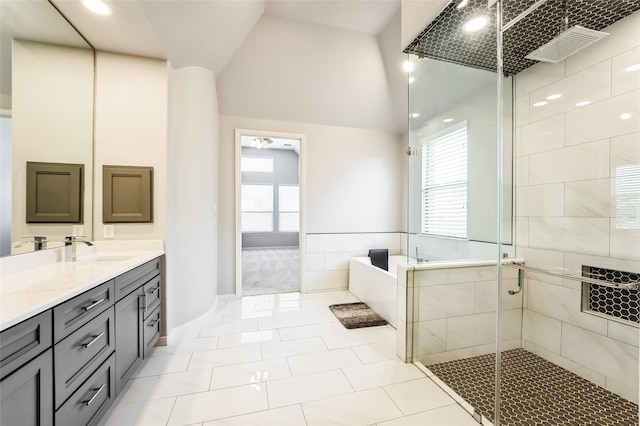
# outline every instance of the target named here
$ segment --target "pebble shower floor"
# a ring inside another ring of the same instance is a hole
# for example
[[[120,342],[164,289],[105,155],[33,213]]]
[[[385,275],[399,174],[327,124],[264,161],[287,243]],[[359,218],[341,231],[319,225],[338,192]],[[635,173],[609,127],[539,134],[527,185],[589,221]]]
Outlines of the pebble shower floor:
[[[590,425],[597,426],[614,425],[635,426],[639,424],[638,405],[628,401],[524,349],[513,349],[501,353],[501,425]],[[494,407],[495,354],[490,354],[425,366],[434,374],[489,419],[493,421]]]

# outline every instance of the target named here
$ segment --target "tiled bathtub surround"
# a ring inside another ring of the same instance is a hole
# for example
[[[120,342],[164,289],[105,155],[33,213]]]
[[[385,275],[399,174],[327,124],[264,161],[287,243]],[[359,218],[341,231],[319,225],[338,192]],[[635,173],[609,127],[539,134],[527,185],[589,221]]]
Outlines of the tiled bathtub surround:
[[[307,234],[306,239],[306,291],[311,292],[333,290],[348,289],[349,275],[349,262],[352,257],[367,256],[369,249],[380,248],[388,249],[390,255],[401,255],[401,233],[355,233],[353,234]]]
[[[558,64],[538,64],[516,76],[516,253],[529,266],[580,276],[583,265],[640,273],[640,230],[637,217],[629,216],[629,195],[625,194],[620,181],[621,173],[627,167],[640,165],[640,72],[629,67],[640,63],[640,13],[636,13],[607,28],[610,36]],[[525,277],[523,328],[523,340],[525,348],[632,401],[638,401],[639,328],[581,312],[581,282],[528,273]],[[538,108],[532,105],[555,93],[562,96]],[[630,196],[637,201],[640,193]]]

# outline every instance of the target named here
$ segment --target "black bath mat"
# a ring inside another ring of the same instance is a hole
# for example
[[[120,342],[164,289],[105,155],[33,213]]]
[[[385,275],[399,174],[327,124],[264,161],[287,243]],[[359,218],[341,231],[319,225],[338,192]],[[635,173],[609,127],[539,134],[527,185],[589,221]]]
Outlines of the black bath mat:
[[[350,329],[386,325],[387,321],[376,313],[364,303],[359,302],[357,303],[353,303],[330,305],[329,308],[345,328]]]

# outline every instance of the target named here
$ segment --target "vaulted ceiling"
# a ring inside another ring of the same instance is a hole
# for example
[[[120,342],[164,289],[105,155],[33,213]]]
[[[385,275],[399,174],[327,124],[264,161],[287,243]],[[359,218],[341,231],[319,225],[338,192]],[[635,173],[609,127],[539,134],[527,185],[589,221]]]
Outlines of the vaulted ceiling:
[[[106,17],[91,14],[78,0],[51,0],[55,5],[77,28],[96,49],[169,60],[175,68],[186,66],[201,66],[211,70],[218,75],[263,14],[272,15],[376,35],[380,34],[399,9],[401,0],[354,0],[332,1],[302,0],[290,1],[284,0],[117,0],[108,2],[113,10],[113,15]]]

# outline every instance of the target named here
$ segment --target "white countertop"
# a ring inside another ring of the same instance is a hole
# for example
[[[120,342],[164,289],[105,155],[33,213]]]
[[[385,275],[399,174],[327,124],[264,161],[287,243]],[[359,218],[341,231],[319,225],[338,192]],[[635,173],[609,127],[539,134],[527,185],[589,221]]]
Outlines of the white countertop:
[[[41,262],[25,268],[5,268],[7,260],[3,259],[3,268],[10,273],[2,275],[0,289],[0,331],[4,330],[111,279],[164,254],[162,245],[146,245],[111,247],[101,247],[78,250],[78,258],[76,262],[61,261],[59,256],[55,262]]]

